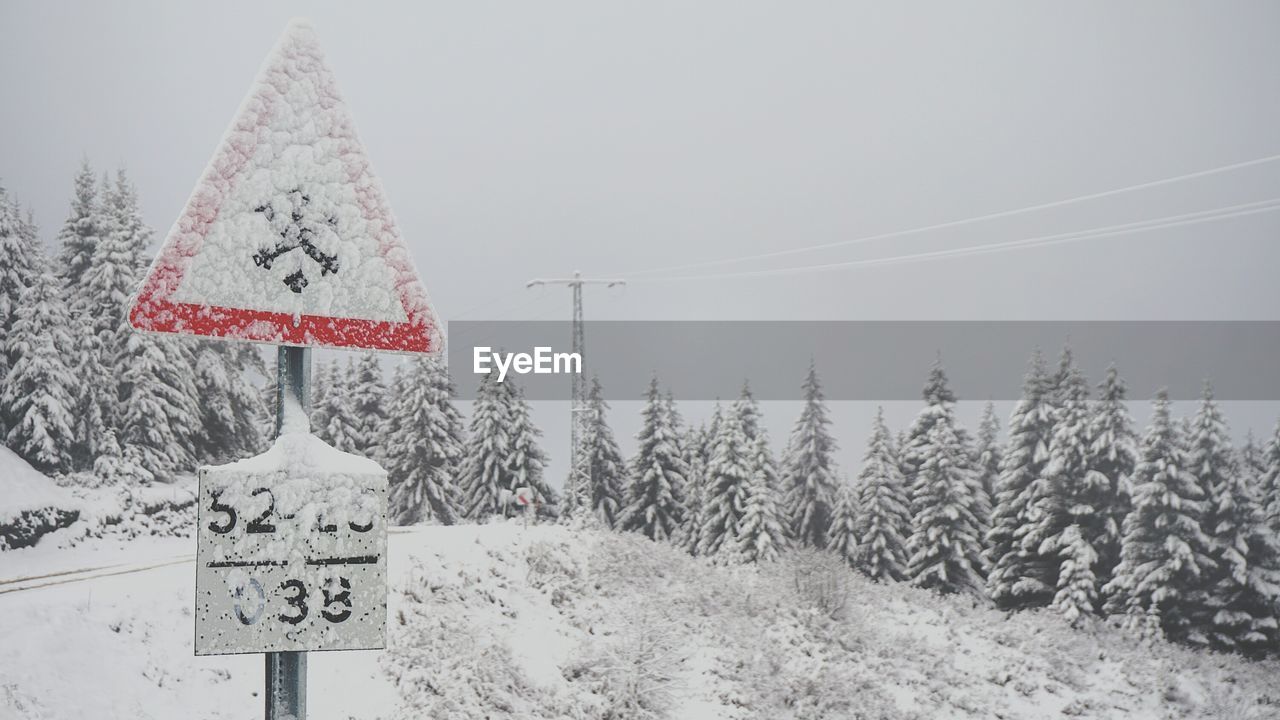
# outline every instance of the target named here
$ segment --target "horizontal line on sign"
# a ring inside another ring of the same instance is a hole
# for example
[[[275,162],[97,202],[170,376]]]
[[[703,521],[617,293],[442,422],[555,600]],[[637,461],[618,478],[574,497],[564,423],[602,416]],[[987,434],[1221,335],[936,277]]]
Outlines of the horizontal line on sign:
[[[344,558],[334,558],[308,559],[305,564],[318,566],[350,564],[374,564],[378,562],[380,556],[372,555],[371,555]]]
[[[205,567],[212,568],[245,567],[287,566],[287,561],[259,560],[255,561],[251,560],[228,560],[226,561],[212,561],[207,563]]]

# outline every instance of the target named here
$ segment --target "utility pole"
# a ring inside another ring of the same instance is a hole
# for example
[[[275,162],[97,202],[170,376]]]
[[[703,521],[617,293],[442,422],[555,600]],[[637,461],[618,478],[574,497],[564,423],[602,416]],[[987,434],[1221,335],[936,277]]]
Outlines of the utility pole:
[[[626,284],[624,279],[587,279],[582,277],[576,270],[571,278],[533,279],[526,284],[527,288],[550,285],[563,285],[571,288],[573,305],[571,350],[581,358],[581,372],[571,377],[571,442],[570,469],[565,504],[569,511],[574,510],[580,497],[580,491],[587,474],[587,459],[581,451],[581,443],[586,431],[588,419],[586,415],[586,387],[584,375],[587,361],[584,349],[584,336],[582,290],[584,285],[603,285],[607,287],[621,286]]]

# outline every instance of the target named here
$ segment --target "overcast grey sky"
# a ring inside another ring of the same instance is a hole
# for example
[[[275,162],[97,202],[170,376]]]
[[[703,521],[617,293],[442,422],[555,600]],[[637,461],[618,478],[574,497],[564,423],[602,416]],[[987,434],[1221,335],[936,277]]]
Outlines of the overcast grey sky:
[[[162,237],[179,211],[271,46],[291,16],[311,18],[442,318],[517,319],[565,317],[569,298],[563,289],[521,290],[528,277],[583,272],[613,274],[821,243],[1006,210],[1280,153],[1280,2],[983,3],[579,2],[500,3],[4,2],[0,5],[0,181],[34,210],[45,237],[51,239],[66,214],[72,176],[83,155],[101,169],[126,164],[138,183],[147,218]],[[1192,226],[962,259],[761,279],[633,283],[624,290],[589,291],[587,314],[592,319],[1272,319],[1280,317],[1280,212]],[[867,258],[1063,232],[1280,197],[1280,162],[1247,170],[965,228],[702,272]],[[863,436],[842,443],[857,457]]]

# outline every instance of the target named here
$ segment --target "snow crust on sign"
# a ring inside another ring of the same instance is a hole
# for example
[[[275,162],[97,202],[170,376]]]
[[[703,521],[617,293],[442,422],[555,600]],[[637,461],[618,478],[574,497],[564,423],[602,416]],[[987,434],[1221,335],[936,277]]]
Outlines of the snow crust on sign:
[[[294,20],[274,48],[151,269],[130,319],[141,330],[209,335],[292,344],[352,346],[394,350],[436,351],[442,343],[438,324],[381,188],[372,171],[311,26]]]
[[[226,464],[207,468],[210,473],[218,474],[237,473],[252,473],[259,474],[292,470],[310,476],[347,475],[386,475],[386,471],[373,460],[337,450],[319,438],[306,432],[285,432],[279,436],[268,450],[258,455]],[[286,419],[286,430],[290,427]]]
[[[67,490],[58,486],[49,478],[36,470],[6,447],[0,445],[0,521],[13,518],[22,513],[52,507],[71,509],[78,507],[78,503]]]
[[[307,419],[295,400],[286,399],[283,432],[265,453],[240,461],[200,470],[200,533],[197,550],[196,651],[199,655],[271,651],[380,648],[384,645],[386,612],[386,472],[374,461],[339,451],[306,432]]]

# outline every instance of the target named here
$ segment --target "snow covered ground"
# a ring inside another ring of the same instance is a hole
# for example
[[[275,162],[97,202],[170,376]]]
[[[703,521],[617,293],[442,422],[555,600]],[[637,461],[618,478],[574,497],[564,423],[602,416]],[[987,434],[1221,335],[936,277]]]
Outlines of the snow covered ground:
[[[638,537],[564,526],[526,526],[516,522],[484,526],[428,527],[392,533],[389,540],[390,616],[388,650],[312,653],[309,657],[309,712],[317,720],[392,718],[993,718],[1091,717],[1096,718],[1280,718],[1279,665],[1141,643],[1105,626],[1072,631],[1047,613],[1006,614],[900,586],[876,586],[813,555],[801,555],[762,569],[712,566]],[[182,538],[103,539],[61,549],[51,544],[0,553],[0,719],[260,718],[263,662],[261,656],[192,656],[193,540]]]

